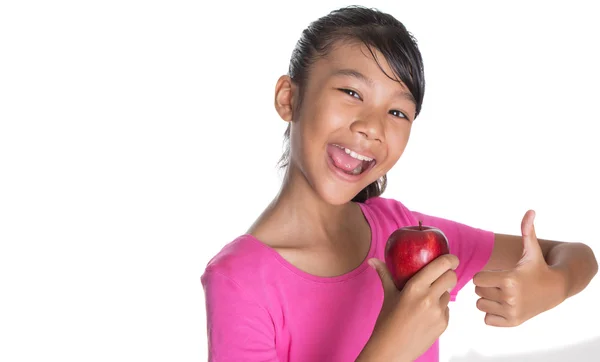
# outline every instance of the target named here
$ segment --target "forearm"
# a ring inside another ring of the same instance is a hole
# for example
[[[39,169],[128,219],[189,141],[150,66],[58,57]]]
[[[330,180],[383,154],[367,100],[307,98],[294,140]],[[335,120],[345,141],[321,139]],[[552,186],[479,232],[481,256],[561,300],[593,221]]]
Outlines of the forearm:
[[[409,362],[410,359],[400,356],[398,356],[397,345],[387,342],[384,337],[383,333],[378,333],[375,331],[359,355],[355,362],[382,362],[386,361],[405,362]],[[390,346],[396,347],[393,350]]]
[[[410,348],[410,343],[404,342],[407,331],[402,326],[396,326],[391,323],[391,319],[388,315],[384,314],[383,318],[380,316],[368,341],[359,355],[355,362],[410,362],[415,360],[407,355],[411,353]]]
[[[585,288],[598,271],[598,264],[592,249],[588,246],[582,243],[561,243],[549,250],[545,258],[548,265],[562,275],[565,287],[564,294],[565,299],[577,294]]]

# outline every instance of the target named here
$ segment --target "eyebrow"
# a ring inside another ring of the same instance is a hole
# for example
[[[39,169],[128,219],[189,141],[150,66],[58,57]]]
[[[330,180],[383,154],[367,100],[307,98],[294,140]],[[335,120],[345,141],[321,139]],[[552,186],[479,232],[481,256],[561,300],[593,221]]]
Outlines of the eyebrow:
[[[370,78],[366,76],[358,71],[353,69],[337,69],[330,75],[333,76],[352,77],[357,79],[371,86],[374,84],[374,81]],[[411,93],[401,90],[394,94],[399,97],[407,100],[411,102],[416,105],[416,101]]]

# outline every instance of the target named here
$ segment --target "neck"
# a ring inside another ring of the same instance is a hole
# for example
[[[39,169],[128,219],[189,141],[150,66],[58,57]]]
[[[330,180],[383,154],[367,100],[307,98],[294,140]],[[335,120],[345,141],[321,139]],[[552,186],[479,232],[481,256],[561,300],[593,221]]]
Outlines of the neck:
[[[357,206],[350,202],[339,205],[332,205],[323,200],[312,187],[302,172],[297,168],[290,164],[284,178],[281,189],[268,208],[268,212],[274,219],[279,220],[278,224],[283,228],[288,235],[302,235],[303,239],[318,242],[322,240],[330,240],[343,228],[347,225]]]

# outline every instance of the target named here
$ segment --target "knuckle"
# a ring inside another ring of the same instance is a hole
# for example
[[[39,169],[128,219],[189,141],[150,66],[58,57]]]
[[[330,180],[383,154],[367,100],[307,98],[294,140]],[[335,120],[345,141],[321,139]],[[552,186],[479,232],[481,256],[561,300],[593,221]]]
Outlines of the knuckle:
[[[445,254],[441,259],[441,263],[444,269],[452,269],[453,265],[455,264],[455,260],[456,258],[454,255],[450,254]]]
[[[450,258],[446,255],[442,256],[444,257],[440,257],[439,263],[441,268],[445,269],[443,270],[451,269],[452,263]]]
[[[503,299],[504,303],[508,305],[513,307],[517,305],[517,298],[514,296],[507,296],[505,295]]]
[[[413,294],[417,291],[418,287],[414,280],[412,279],[410,279],[405,285],[403,289],[403,291],[407,294]]]
[[[511,276],[507,276],[503,278],[501,282],[502,286],[507,289],[512,289],[516,287],[516,279]]]
[[[513,321],[517,320],[519,316],[518,310],[516,308],[510,307],[512,308],[507,308],[506,313],[510,320]]]
[[[421,300],[421,308],[425,310],[430,309],[431,305],[432,307],[433,301],[432,303],[432,299],[429,295],[427,296]]]

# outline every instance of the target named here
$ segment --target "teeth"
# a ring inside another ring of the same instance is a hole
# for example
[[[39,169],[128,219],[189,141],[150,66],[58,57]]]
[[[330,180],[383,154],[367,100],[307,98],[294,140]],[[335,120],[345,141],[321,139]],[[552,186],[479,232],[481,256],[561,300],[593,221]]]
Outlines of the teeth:
[[[362,161],[367,161],[369,162],[373,160],[373,159],[359,154],[349,149],[339,146],[338,147],[342,149],[349,155],[354,158],[358,159]]]
[[[350,172],[354,175],[357,175],[361,173],[362,171],[362,164],[360,165],[356,167],[358,168],[356,168]]]

